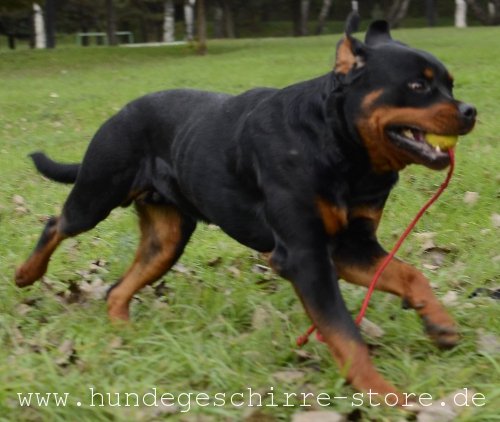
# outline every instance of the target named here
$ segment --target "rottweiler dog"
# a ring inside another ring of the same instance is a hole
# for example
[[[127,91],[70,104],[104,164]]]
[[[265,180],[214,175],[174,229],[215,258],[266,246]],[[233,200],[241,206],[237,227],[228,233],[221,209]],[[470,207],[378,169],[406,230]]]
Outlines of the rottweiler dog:
[[[60,216],[49,219],[31,256],[16,270],[15,279],[19,287],[30,285],[45,274],[50,257],[62,240],[93,228],[116,207],[135,204],[142,234],[135,259],[126,274],[110,289],[107,299],[109,317],[113,320],[129,320],[129,303],[136,292],[162,277],[179,259],[199,220],[215,224],[239,243],[269,255],[270,264],[279,275],[291,282],[309,317],[318,328],[334,358],[356,389],[399,394],[397,390],[374,369],[366,346],[344,302],[339,287],[339,278],[366,287],[385,253],[375,235],[387,197],[398,179],[398,172],[414,162],[439,171],[451,163],[446,149],[430,145],[427,135],[453,137],[471,132],[476,120],[476,108],[453,98],[453,78],[442,63],[430,54],[393,40],[385,20],[371,23],[363,42],[353,37],[350,24],[337,46],[335,67],[325,75],[281,89],[258,88],[236,95],[181,89],[152,93],[131,102],[102,125],[91,141],[81,164],[60,164],[39,153],[31,155],[38,170],[52,180],[74,184]],[[376,288],[399,296],[420,315],[429,336],[441,347],[451,347],[459,340],[456,326],[433,293],[426,276],[411,266],[394,258],[383,274]]]

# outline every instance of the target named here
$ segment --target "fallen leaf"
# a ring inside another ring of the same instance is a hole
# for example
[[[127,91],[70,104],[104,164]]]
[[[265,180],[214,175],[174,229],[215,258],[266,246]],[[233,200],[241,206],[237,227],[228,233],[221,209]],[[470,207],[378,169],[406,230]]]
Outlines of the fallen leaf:
[[[75,363],[77,358],[76,351],[74,348],[74,341],[67,339],[58,347],[58,352],[59,356],[54,360],[55,364],[62,367],[66,367],[70,364]]]
[[[237,267],[233,266],[229,266],[226,270],[234,276],[238,278],[240,277],[241,273],[241,272]]]
[[[218,257],[213,258],[207,262],[207,266],[211,267],[215,267],[222,263],[222,257],[218,256]]]
[[[109,351],[120,348],[123,344],[123,340],[121,337],[115,336],[109,342],[106,349]]]
[[[297,355],[299,363],[300,362],[313,361],[313,360],[316,361],[318,360],[315,355],[303,349],[294,349],[294,353]]]
[[[264,307],[260,306],[256,308],[255,309],[252,316],[252,328],[255,330],[259,330],[267,326],[269,321],[271,317],[268,310]]]
[[[16,308],[18,314],[22,316],[26,315],[33,310],[33,307],[24,303],[20,303]]]
[[[292,422],[347,422],[346,417],[336,412],[330,411],[310,411],[308,412],[303,412],[295,413],[292,418]]]
[[[110,286],[104,283],[103,279],[97,278],[91,282],[83,282],[78,286],[82,294],[83,292],[83,298],[80,298],[80,302],[83,299],[100,300],[105,298],[108,290]]]
[[[271,268],[261,264],[254,264],[252,268],[252,272],[260,274],[265,274],[271,272]]]
[[[441,300],[444,305],[448,307],[454,306],[457,305],[458,299],[458,294],[456,291],[450,290],[443,296]]]
[[[14,195],[12,199],[14,204],[18,206],[23,206],[25,205],[25,201],[23,197],[20,195],[16,195],[18,194]]]
[[[376,324],[365,317],[361,320],[360,326],[362,333],[372,338],[379,338],[385,335],[385,331],[380,327]]]
[[[414,236],[420,244],[421,250],[425,251],[432,248],[436,246],[434,242],[434,237],[436,236],[436,232],[422,232],[418,233],[415,233]]]
[[[27,214],[29,212],[27,208],[23,206],[18,206],[16,207],[15,208],[15,212],[18,214],[22,214],[20,215]]]
[[[428,265],[440,267],[444,264],[447,256],[451,253],[451,249],[443,247],[435,246],[424,250],[424,258],[427,262]]]
[[[304,372],[295,370],[285,370],[283,371],[279,371],[272,374],[272,376],[276,381],[284,383],[292,383],[301,379],[304,378],[305,374]]]
[[[493,215],[492,213],[491,219],[492,223],[495,228],[500,228],[500,214],[494,213]]]
[[[107,261],[106,261],[102,259],[98,259],[98,260],[91,262],[89,266],[90,273],[104,272],[106,273],[109,271],[105,268],[107,265]]]
[[[468,191],[466,192],[465,192],[463,200],[465,204],[471,205],[475,204],[479,199],[479,193],[477,192]]]
[[[500,354],[500,339],[494,334],[486,331],[480,328],[477,332],[477,338],[476,343],[478,352],[489,354]]]
[[[436,400],[431,406],[421,406],[417,411],[417,422],[450,422],[456,419],[459,414],[467,408],[458,406],[456,405],[455,400],[458,394],[463,394],[463,390],[459,390],[450,394],[444,398]],[[468,392],[469,397],[475,394],[474,390],[469,389]]]
[[[192,274],[195,272],[191,270],[183,264],[179,263],[177,263],[172,267],[172,271],[183,274]]]

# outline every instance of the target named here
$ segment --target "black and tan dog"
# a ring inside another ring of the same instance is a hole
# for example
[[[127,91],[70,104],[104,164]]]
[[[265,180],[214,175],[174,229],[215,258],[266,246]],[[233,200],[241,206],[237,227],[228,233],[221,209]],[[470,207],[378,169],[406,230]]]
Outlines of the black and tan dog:
[[[367,348],[344,303],[339,288],[338,278],[366,286],[385,253],[375,235],[386,199],[398,178],[398,172],[413,162],[438,170],[449,166],[448,152],[428,144],[428,134],[452,136],[467,134],[475,125],[475,108],[452,98],[452,76],[434,56],[392,40],[386,23],[378,20],[369,27],[364,44],[352,36],[350,29],[338,44],[335,67],[326,75],[282,89],[257,88],[236,96],[191,90],[171,90],[147,95],[130,103],[98,129],[81,164],[57,164],[39,152],[32,156],[39,171],[53,180],[75,184],[59,217],[50,218],[32,255],[16,272],[17,286],[29,286],[45,273],[51,255],[62,240],[93,228],[116,207],[135,203],[142,235],[136,257],[130,269],[110,291],[107,299],[109,318],[128,320],[129,304],[135,292],[163,276],[180,257],[198,221],[212,222],[243,245],[271,255],[270,262],[279,275],[290,280],[312,321],[318,327],[333,356],[355,388],[386,393],[398,391],[373,368]],[[393,259],[380,280],[377,288],[398,295],[417,311],[432,339],[440,346],[453,346],[458,338],[454,322],[436,299],[426,278],[413,267]]]

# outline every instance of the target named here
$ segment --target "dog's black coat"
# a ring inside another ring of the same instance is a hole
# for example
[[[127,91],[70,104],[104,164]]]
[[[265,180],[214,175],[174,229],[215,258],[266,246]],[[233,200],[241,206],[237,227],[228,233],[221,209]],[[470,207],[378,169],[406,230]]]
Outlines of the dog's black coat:
[[[361,338],[342,299],[338,284],[338,267],[360,269],[353,282],[364,284],[362,272],[368,273],[384,252],[375,235],[379,217],[400,170],[406,164],[419,163],[442,169],[449,162],[447,154],[436,150],[424,142],[405,139],[399,126],[420,127],[448,134],[462,134],[471,130],[475,119],[475,109],[453,99],[450,76],[442,64],[430,55],[391,40],[386,22],[376,22],[370,27],[364,45],[348,34],[339,45],[335,72],[281,89],[259,88],[235,96],[192,90],[170,90],[147,95],[130,103],[101,127],[91,141],[82,163],[65,165],[54,162],[41,153],[31,155],[39,171],[55,180],[75,184],[64,206],[61,217],[45,229],[41,242],[28,262],[17,271],[18,285],[28,285],[43,274],[50,255],[61,239],[93,228],[115,208],[135,201],[144,221],[151,219],[151,209],[160,210],[163,227],[179,227],[180,235],[169,266],[179,257],[198,220],[214,223],[239,242],[260,252],[272,252],[271,263],[277,272],[292,282],[308,313],[325,336],[334,356],[343,365],[349,364],[352,342],[362,345]],[[419,310],[427,325],[449,342],[453,323],[437,303],[424,277],[413,269],[397,264],[393,273],[401,274],[401,286],[396,281],[381,288],[408,298],[409,303]],[[394,391],[370,367],[366,347],[358,359],[369,366],[351,368],[348,378],[359,388],[377,385],[384,391]],[[143,271],[162,248],[161,238],[150,225],[151,243],[137,259]],[[123,315],[133,292],[162,275],[164,271],[128,283],[136,283],[126,300],[117,294],[113,304]],[[383,117],[385,112],[396,117],[379,131],[366,132]],[[408,290],[405,283],[412,280],[421,290]],[[384,152],[398,158],[384,164]],[[419,294],[430,304],[426,311]],[[419,113],[436,106],[435,112]]]
[[[259,251],[272,251],[276,241],[269,223],[270,218],[294,228],[300,226],[279,202],[295,203],[300,220],[308,218],[309,235],[321,236],[322,225],[314,205],[316,196],[320,196],[339,206],[352,206],[371,203],[381,206],[397,179],[397,172],[375,174],[370,168],[368,157],[361,144],[354,144],[342,124],[336,127],[328,108],[333,106],[328,100],[336,88],[336,75],[330,74],[282,89],[254,89],[238,96],[190,90],[169,90],[148,95],[132,102],[102,126],[90,144],[82,164],[61,166],[49,161],[41,152],[32,155],[38,170],[59,181],[72,182],[78,177],[72,197],[83,198],[74,212],[97,217],[82,227],[77,221],[67,229],[68,233],[76,233],[101,220],[105,212],[126,202],[130,191],[157,193],[149,197],[154,201],[176,206],[192,218],[215,223],[239,242]],[[276,215],[268,209],[271,203],[277,208]],[[298,242],[306,240],[297,232]]]

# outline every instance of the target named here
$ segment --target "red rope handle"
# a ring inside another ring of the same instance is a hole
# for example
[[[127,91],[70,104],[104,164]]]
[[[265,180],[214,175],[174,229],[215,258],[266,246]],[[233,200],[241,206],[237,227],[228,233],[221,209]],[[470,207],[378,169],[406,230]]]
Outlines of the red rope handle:
[[[359,326],[366,312],[372,295],[374,291],[379,278],[387,266],[393,258],[407,237],[420,219],[427,210],[439,197],[447,187],[452,177],[455,165],[454,149],[450,149],[448,152],[450,160],[450,164],[447,176],[445,180],[434,194],[424,205],[413,219],[400,237],[395,245],[379,266],[372,279],[358,315],[356,318],[355,323]],[[297,338],[296,344],[300,347],[307,343],[310,335],[317,329],[313,323],[309,328],[305,334]],[[317,336],[318,340],[323,341],[321,334],[317,331]]]

